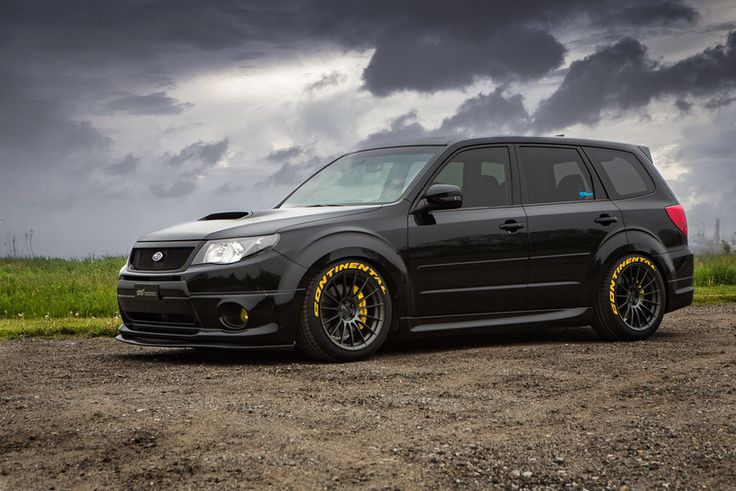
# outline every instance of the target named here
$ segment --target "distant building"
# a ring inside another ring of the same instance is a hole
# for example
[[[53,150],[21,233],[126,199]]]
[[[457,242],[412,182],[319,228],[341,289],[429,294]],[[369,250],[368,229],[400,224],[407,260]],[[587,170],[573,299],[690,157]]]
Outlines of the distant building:
[[[708,237],[702,224],[695,233],[690,236],[689,241],[689,246],[695,255],[718,254],[722,252],[722,241],[728,241],[733,248],[736,249],[736,231],[732,233],[730,239],[722,238],[720,218],[716,218],[712,236]]]

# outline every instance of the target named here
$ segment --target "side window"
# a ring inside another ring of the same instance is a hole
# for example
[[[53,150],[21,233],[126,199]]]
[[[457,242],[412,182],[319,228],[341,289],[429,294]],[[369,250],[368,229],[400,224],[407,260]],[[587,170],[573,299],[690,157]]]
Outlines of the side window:
[[[590,175],[578,151],[570,148],[538,147],[520,147],[524,172],[528,203],[548,203],[587,200],[595,199]]]
[[[585,151],[591,159],[609,194],[612,199],[618,199],[644,195],[654,190],[654,184],[650,176],[636,156],[628,152],[601,148],[585,147]]]
[[[459,186],[463,192],[463,208],[504,206],[511,204],[511,179],[509,153],[507,147],[493,147],[468,150],[461,152],[452,158],[434,179],[433,183],[450,184]]]
[[[452,161],[447,164],[437,176],[433,182],[433,184],[450,184],[458,186],[462,189],[463,185],[463,175],[464,165],[462,161]]]

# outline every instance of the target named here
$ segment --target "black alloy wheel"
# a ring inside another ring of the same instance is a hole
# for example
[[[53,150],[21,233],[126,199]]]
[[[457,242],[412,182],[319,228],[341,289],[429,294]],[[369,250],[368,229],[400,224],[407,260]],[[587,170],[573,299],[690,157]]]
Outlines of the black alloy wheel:
[[[368,273],[358,270],[346,270],[334,276],[323,291],[319,303],[320,319],[322,327],[330,340],[342,349],[351,350],[357,350],[365,348],[375,341],[383,328],[385,323],[385,295]]]
[[[313,277],[307,289],[303,311],[302,323],[297,332],[297,345],[309,356],[322,360],[349,361],[365,358],[380,348],[387,336],[391,326],[392,312],[392,301],[387,284],[378,269],[362,260],[354,259],[347,259],[332,264]]]
[[[665,284],[659,269],[651,258],[638,254],[632,254],[623,257],[616,261],[604,277],[594,308],[593,328],[603,338],[613,340],[641,340],[650,336],[659,328],[667,306]]]
[[[615,303],[621,319],[632,330],[642,331],[649,329],[658,317],[659,312],[663,307],[663,293],[658,284],[654,270],[642,263],[632,263],[624,268],[618,276],[614,290]]]

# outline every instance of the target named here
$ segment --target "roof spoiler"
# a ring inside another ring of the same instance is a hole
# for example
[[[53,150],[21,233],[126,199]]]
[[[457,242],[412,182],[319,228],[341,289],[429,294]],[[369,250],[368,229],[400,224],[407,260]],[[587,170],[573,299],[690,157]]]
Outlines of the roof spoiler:
[[[649,147],[641,145],[638,145],[638,147],[645,155],[649,160],[649,161],[653,163],[653,158],[650,150]]]

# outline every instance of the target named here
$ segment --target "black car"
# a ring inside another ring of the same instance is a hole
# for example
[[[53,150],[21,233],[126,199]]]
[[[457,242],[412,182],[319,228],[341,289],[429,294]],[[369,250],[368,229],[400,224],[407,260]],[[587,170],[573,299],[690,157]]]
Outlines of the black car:
[[[687,226],[683,208],[654,167],[649,150],[642,146],[576,139],[515,137],[454,140],[432,139],[358,151],[340,157],[314,174],[273,210],[217,213],[199,220],[145,235],[136,243],[118,281],[118,299],[123,321],[117,339],[133,344],[170,347],[297,348],[316,359],[342,361],[361,359],[376,352],[389,336],[397,338],[481,332],[501,326],[558,326],[591,325],[604,339],[639,340],[653,335],[666,313],[691,304],[693,296],[693,257],[687,245]]]

